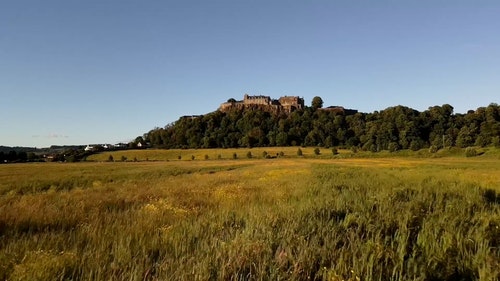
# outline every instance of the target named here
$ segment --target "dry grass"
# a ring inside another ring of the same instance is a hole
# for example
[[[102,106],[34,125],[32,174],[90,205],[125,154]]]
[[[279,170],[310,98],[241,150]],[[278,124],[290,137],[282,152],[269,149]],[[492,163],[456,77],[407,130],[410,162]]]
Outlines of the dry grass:
[[[148,156],[149,160],[163,160],[167,161],[20,164],[0,166],[0,279],[17,280],[166,280],[312,280],[494,280],[500,278],[500,163],[495,157],[471,158],[460,157],[426,158],[413,157],[346,159],[313,156],[313,149],[303,151],[306,157],[286,157],[297,149],[290,147],[282,158],[262,159],[260,150],[252,150],[253,158],[189,161],[169,160],[180,151],[118,151],[114,159],[127,152],[127,158]],[[185,155],[215,155],[223,152],[208,150],[185,151]],[[247,149],[223,151],[245,155]],[[107,159],[106,154],[93,156],[93,160]]]

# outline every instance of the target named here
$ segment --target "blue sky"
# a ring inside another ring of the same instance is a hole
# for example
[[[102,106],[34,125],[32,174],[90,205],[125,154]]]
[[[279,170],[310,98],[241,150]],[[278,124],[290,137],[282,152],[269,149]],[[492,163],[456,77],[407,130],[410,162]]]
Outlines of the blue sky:
[[[131,140],[155,127],[162,127],[183,115],[202,114],[216,110],[220,103],[232,97],[240,100],[245,93],[270,96],[295,95],[303,97],[308,105],[314,96],[322,97],[326,105],[340,105],[369,113],[397,105],[404,105],[422,111],[433,105],[451,104],[459,114],[500,100],[500,1],[362,1],[276,1],[240,0],[214,1],[45,0],[7,0],[0,2],[0,145],[45,147],[54,144],[113,143]]]

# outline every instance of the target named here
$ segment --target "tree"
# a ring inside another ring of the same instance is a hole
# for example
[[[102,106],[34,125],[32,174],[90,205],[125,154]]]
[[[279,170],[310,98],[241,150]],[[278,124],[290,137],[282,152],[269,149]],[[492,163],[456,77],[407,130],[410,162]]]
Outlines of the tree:
[[[302,156],[303,154],[302,150],[300,149],[302,148],[298,148],[297,153],[298,156]]]
[[[316,110],[324,105],[321,97],[314,97],[311,106],[290,113],[278,112],[268,112],[259,108],[237,109],[226,112],[217,111],[200,117],[183,118],[162,128],[156,128],[131,142],[129,147],[136,147],[138,143],[149,144],[153,147],[166,149],[181,148],[219,148],[287,146],[335,147],[333,146],[357,147],[364,150],[376,151],[402,149],[412,149],[416,150],[434,145],[439,148],[453,146],[467,147],[472,145],[487,146],[499,143],[500,129],[500,107],[496,104],[491,104],[487,107],[481,107],[466,114],[453,114],[453,107],[447,104],[432,107],[422,112],[403,106],[397,106],[370,113],[344,113]],[[10,158],[4,150],[4,161],[20,161],[17,153]]]
[[[323,106],[323,101],[321,97],[317,96],[315,96],[312,100],[311,107],[316,110],[316,109],[324,107]]]
[[[27,161],[32,162],[36,160],[37,160],[38,156],[33,152],[29,152],[27,155]],[[0,158],[0,163],[1,161],[2,160],[4,159],[1,159],[1,156]]]
[[[320,149],[319,148],[315,148],[314,151],[315,155],[320,155]]]

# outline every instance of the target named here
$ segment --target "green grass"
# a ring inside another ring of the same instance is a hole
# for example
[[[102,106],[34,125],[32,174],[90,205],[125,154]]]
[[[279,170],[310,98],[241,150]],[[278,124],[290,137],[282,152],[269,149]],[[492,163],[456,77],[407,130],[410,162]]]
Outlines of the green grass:
[[[115,162],[120,162],[124,156],[127,162],[140,161],[193,161],[193,156],[195,161],[204,160],[228,160],[233,159],[233,154],[236,154],[238,159],[246,159],[249,152],[252,154],[252,158],[265,158],[263,154],[265,151],[269,158],[279,158],[335,159],[358,158],[421,158],[466,157],[466,149],[456,148],[448,148],[442,149],[435,153],[429,152],[429,149],[422,149],[418,151],[404,150],[393,152],[386,151],[376,152],[363,151],[359,150],[355,153],[347,149],[338,149],[338,154],[334,155],[331,148],[319,148],[321,154],[317,155],[313,152],[316,147],[258,147],[254,148],[239,148],[217,149],[171,149],[167,150],[153,149],[113,151],[95,154],[88,157],[86,161],[93,161],[102,162],[107,161],[111,155]],[[486,148],[476,148],[480,158],[496,159],[500,159],[500,149],[496,148],[486,147]],[[299,148],[302,150],[302,156],[296,155]]]
[[[360,158],[335,158],[329,155],[314,156],[313,148],[302,148],[305,157],[296,157],[296,148],[252,149],[253,159],[246,159],[247,149],[234,150],[124,151],[113,152],[115,159],[141,157],[140,162],[93,162],[69,164],[53,163],[0,165],[0,280],[301,280],[438,280],[500,280],[500,163],[494,153],[466,159],[463,153],[453,157],[426,158],[415,153],[410,157],[394,157]],[[261,159],[264,150],[271,154],[283,151],[286,156],[276,159]],[[223,154],[222,159],[203,159],[205,154],[214,155]],[[104,154],[92,156],[94,161],[105,161],[108,157]],[[233,152],[239,155],[239,160],[231,160]],[[176,159],[180,152],[184,153],[181,161]],[[194,162],[188,156],[195,155]]]

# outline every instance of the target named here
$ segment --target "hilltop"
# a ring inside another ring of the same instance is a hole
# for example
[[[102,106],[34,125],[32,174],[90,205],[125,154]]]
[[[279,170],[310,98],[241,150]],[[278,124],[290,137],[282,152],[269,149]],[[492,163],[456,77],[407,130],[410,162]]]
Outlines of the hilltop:
[[[221,104],[218,110],[204,115],[184,117],[162,128],[156,128],[137,138],[136,141],[145,142],[156,148],[219,148],[293,146],[316,146],[329,147],[336,146],[373,151],[411,149],[431,148],[437,150],[443,147],[457,146],[458,147],[500,145],[500,107],[495,103],[469,111],[467,114],[455,114],[451,105],[432,106],[422,112],[400,105],[369,113],[364,113],[338,106],[323,107],[323,100],[319,97],[315,97],[309,106],[305,106],[303,98],[286,96],[276,100],[266,96],[253,96],[245,95],[242,101],[231,99]]]

